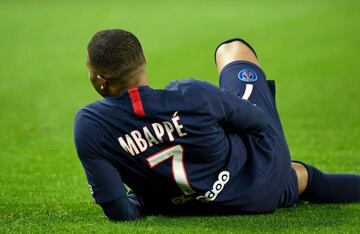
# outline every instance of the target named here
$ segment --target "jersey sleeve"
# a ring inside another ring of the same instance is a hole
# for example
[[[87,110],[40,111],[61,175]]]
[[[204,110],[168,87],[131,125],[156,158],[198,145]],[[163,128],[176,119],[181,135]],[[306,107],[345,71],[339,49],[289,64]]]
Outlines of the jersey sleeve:
[[[88,115],[85,110],[80,110],[75,117],[74,132],[74,139],[77,152],[80,160],[85,171],[88,182],[95,202],[100,204],[103,203],[108,202],[126,194],[126,190],[124,186],[120,175],[116,168],[104,157],[104,153],[102,151],[103,132],[95,120]]]
[[[114,165],[104,157],[104,153],[101,150],[101,141],[104,139],[103,132],[97,123],[85,113],[81,111],[75,116],[74,137],[76,149],[86,174],[87,179],[95,202],[101,205],[105,213],[109,218],[117,220],[126,220],[140,217],[142,213],[142,207],[138,201],[134,198],[134,194],[128,194],[124,185],[120,174]]]
[[[101,205],[102,208],[107,217],[112,220],[122,221],[123,220],[130,220],[132,219],[141,217],[143,212],[142,205],[142,200],[135,194],[130,192],[127,196],[123,196],[115,200],[108,203],[102,204]]]
[[[201,107],[206,109],[206,112],[218,120],[219,123],[226,129],[230,129],[240,133],[251,132],[259,132],[269,124],[270,124],[269,120],[264,111],[259,107],[247,100],[242,99],[229,91],[220,88],[206,82],[198,81],[196,83],[195,95],[197,100],[201,99]]]

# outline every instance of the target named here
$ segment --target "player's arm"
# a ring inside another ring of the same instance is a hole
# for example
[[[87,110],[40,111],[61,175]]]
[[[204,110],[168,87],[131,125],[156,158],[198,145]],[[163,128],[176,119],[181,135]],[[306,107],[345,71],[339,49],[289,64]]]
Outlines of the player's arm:
[[[100,204],[104,212],[109,219],[117,221],[129,220],[138,218],[142,216],[142,205],[141,201],[135,193],[130,192],[125,196],[119,198],[113,201],[107,203],[101,204]]]
[[[211,114],[223,125],[225,129],[231,129],[234,131],[241,133],[256,132],[260,132],[270,123],[268,118],[263,110],[259,107],[247,100],[242,99],[230,92],[208,84],[206,95],[208,97],[208,101],[207,105]]]
[[[249,101],[242,99],[229,91],[220,88],[206,82],[189,79],[181,83],[185,85],[185,96],[191,99],[192,104],[200,110],[203,110],[203,115],[210,115],[226,129],[230,129],[235,132],[242,133],[253,131],[254,132],[258,132],[265,128],[269,124],[269,120],[264,111],[259,107]]]
[[[142,211],[142,201],[133,193],[128,194],[118,171],[112,164],[105,160],[83,156],[80,156],[81,161],[86,173],[87,178],[92,190],[94,201],[101,206],[104,212],[109,219],[118,221],[125,220],[129,220],[141,217]]]
[[[74,135],[77,152],[85,171],[92,193],[95,202],[100,205],[108,218],[114,220],[128,220],[140,217],[142,213],[142,202],[134,193],[128,194],[118,171],[104,156],[102,152],[98,152],[101,147],[102,132],[94,121],[78,112],[75,121],[75,130]]]
[[[224,106],[223,116],[220,116],[221,120],[224,124],[225,128],[230,128],[230,129],[234,128],[240,132],[259,132],[263,130],[267,126],[270,124],[269,120],[264,111],[259,107],[247,100],[242,99],[233,94],[228,91],[224,91],[223,99],[224,98],[220,104]]]

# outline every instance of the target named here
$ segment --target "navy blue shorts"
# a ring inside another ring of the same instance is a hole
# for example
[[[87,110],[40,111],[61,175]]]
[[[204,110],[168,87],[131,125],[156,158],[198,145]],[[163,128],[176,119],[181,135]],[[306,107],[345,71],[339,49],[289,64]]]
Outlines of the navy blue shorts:
[[[250,62],[244,61],[235,61],[225,66],[220,75],[220,87],[224,89],[228,90],[240,97],[248,100],[255,104],[264,110],[268,115],[271,119],[271,121],[276,128],[282,133],[282,128],[279,116],[276,108],[275,97],[275,82],[272,80],[266,80],[266,76],[260,67]]]
[[[273,128],[278,134],[282,138],[280,142],[281,146],[279,150],[279,170],[284,171],[284,178],[282,178],[285,182],[286,187],[272,198],[272,200],[278,201],[278,207],[288,207],[294,205],[298,199],[298,185],[296,173],[291,167],[291,162],[290,155],[281,123],[276,107],[275,96],[275,82],[272,80],[266,80],[266,76],[262,69],[257,65],[247,61],[235,61],[225,66],[220,75],[220,87],[230,91],[240,97],[248,100],[263,109],[269,117]]]

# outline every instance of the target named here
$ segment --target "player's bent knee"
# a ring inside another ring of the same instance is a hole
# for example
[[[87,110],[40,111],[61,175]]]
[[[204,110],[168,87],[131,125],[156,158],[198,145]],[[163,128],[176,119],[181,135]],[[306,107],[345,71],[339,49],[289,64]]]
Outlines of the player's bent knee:
[[[303,193],[306,187],[307,187],[308,179],[308,172],[306,168],[303,164],[295,162],[292,162],[291,165],[294,170],[295,170],[298,180],[298,186],[299,194]]]
[[[243,42],[238,40],[234,40],[227,43],[224,43],[217,48],[216,52],[215,57],[217,68],[219,72],[220,73],[225,66],[230,63],[234,61],[243,60],[251,62],[255,64],[259,65],[257,58],[254,52],[248,45]]]

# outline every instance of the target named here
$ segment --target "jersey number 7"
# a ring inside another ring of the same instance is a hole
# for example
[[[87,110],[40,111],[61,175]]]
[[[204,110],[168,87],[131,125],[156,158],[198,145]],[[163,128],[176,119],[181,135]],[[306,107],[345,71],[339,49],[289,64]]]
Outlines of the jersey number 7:
[[[181,145],[177,145],[170,147],[159,152],[146,158],[147,162],[151,169],[155,167],[161,163],[169,159],[173,160],[172,161],[172,174],[175,181],[184,194],[187,195],[195,193],[193,189],[191,188],[184,165],[184,161],[183,148]]]

